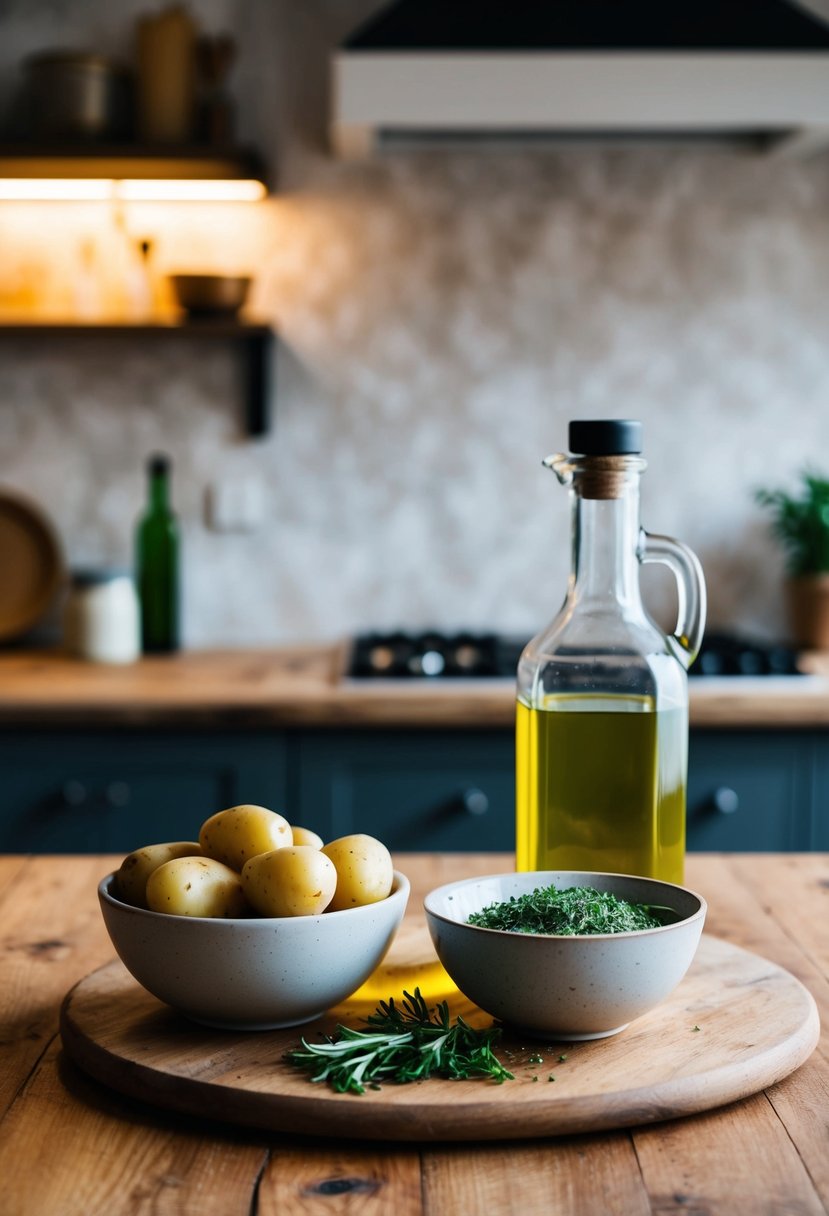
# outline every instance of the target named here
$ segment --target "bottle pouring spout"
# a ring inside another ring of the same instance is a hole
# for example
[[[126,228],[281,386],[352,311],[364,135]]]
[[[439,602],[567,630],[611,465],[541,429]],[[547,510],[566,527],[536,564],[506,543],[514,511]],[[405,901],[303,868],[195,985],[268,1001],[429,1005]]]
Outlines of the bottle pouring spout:
[[[543,459],[542,463],[544,467],[552,470],[555,474],[559,482],[564,486],[568,486],[572,483],[576,467],[572,462],[567,454],[561,453],[554,453]]]

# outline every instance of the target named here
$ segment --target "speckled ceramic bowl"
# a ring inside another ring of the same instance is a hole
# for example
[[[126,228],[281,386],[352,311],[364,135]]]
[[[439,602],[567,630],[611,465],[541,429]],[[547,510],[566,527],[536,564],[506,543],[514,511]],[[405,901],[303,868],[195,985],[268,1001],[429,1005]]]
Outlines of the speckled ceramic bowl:
[[[285,918],[212,919],[175,916],[143,910],[120,901],[112,894],[113,874],[99,884],[99,900],[107,930],[121,960],[136,980],[156,997],[197,1022],[221,1028],[259,1030],[297,1025],[313,1019],[354,993],[383,959],[403,918],[410,890],[408,879],[396,870],[391,895],[378,903],[319,915]]]
[[[483,1010],[535,1037],[566,1040],[599,1038],[615,1034],[667,997],[684,976],[698,947],[707,907],[701,896],[679,886],[639,877],[603,873],[538,871],[482,877],[449,884],[432,891],[424,901],[429,928],[440,962],[462,992]],[[469,915],[488,906],[551,884],[559,888],[590,886],[629,901],[671,909],[677,920],[655,929],[617,934],[573,936],[533,935],[480,928],[465,923]]]

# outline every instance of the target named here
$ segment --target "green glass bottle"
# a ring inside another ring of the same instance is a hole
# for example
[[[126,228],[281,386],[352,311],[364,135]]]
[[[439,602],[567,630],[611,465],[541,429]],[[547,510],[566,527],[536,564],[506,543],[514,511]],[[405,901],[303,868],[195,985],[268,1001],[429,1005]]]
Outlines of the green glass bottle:
[[[171,463],[165,455],[153,455],[148,462],[148,496],[147,507],[138,524],[136,538],[136,575],[141,608],[142,650],[146,653],[172,652],[178,649],[180,644],[179,537],[178,523],[170,505],[170,481]]]

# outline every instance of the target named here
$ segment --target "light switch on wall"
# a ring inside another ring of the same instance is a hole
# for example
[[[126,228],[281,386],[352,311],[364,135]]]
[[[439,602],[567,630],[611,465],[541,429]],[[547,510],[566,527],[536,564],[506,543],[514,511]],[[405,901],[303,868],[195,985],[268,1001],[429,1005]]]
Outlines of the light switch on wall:
[[[256,531],[264,521],[265,511],[265,493],[263,483],[257,478],[229,478],[211,483],[206,490],[206,524],[212,531],[227,533],[250,533]]]

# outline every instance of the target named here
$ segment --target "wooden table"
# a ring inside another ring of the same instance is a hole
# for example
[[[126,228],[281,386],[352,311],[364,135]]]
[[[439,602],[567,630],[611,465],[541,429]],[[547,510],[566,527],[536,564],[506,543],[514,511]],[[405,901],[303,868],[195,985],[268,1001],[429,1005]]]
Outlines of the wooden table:
[[[0,1213],[4,1216],[285,1216],[322,1213],[463,1216],[591,1216],[808,1214],[829,1212],[829,856],[815,855],[694,855],[688,860],[687,881],[710,901],[707,931],[782,964],[808,986],[818,1002],[824,1030],[819,1048],[799,1071],[766,1092],[708,1114],[624,1132],[505,1144],[412,1146],[360,1144],[357,1112],[354,1141],[335,1142],[246,1131],[174,1116],[127,1100],[89,1080],[63,1056],[57,1032],[59,1003],[70,985],[113,956],[97,906],[96,883],[113,865],[108,857],[0,857],[0,913],[2,920],[0,1071]],[[451,878],[511,868],[511,857],[492,855],[397,856],[397,864],[413,878],[412,915],[418,915],[423,891]]]

